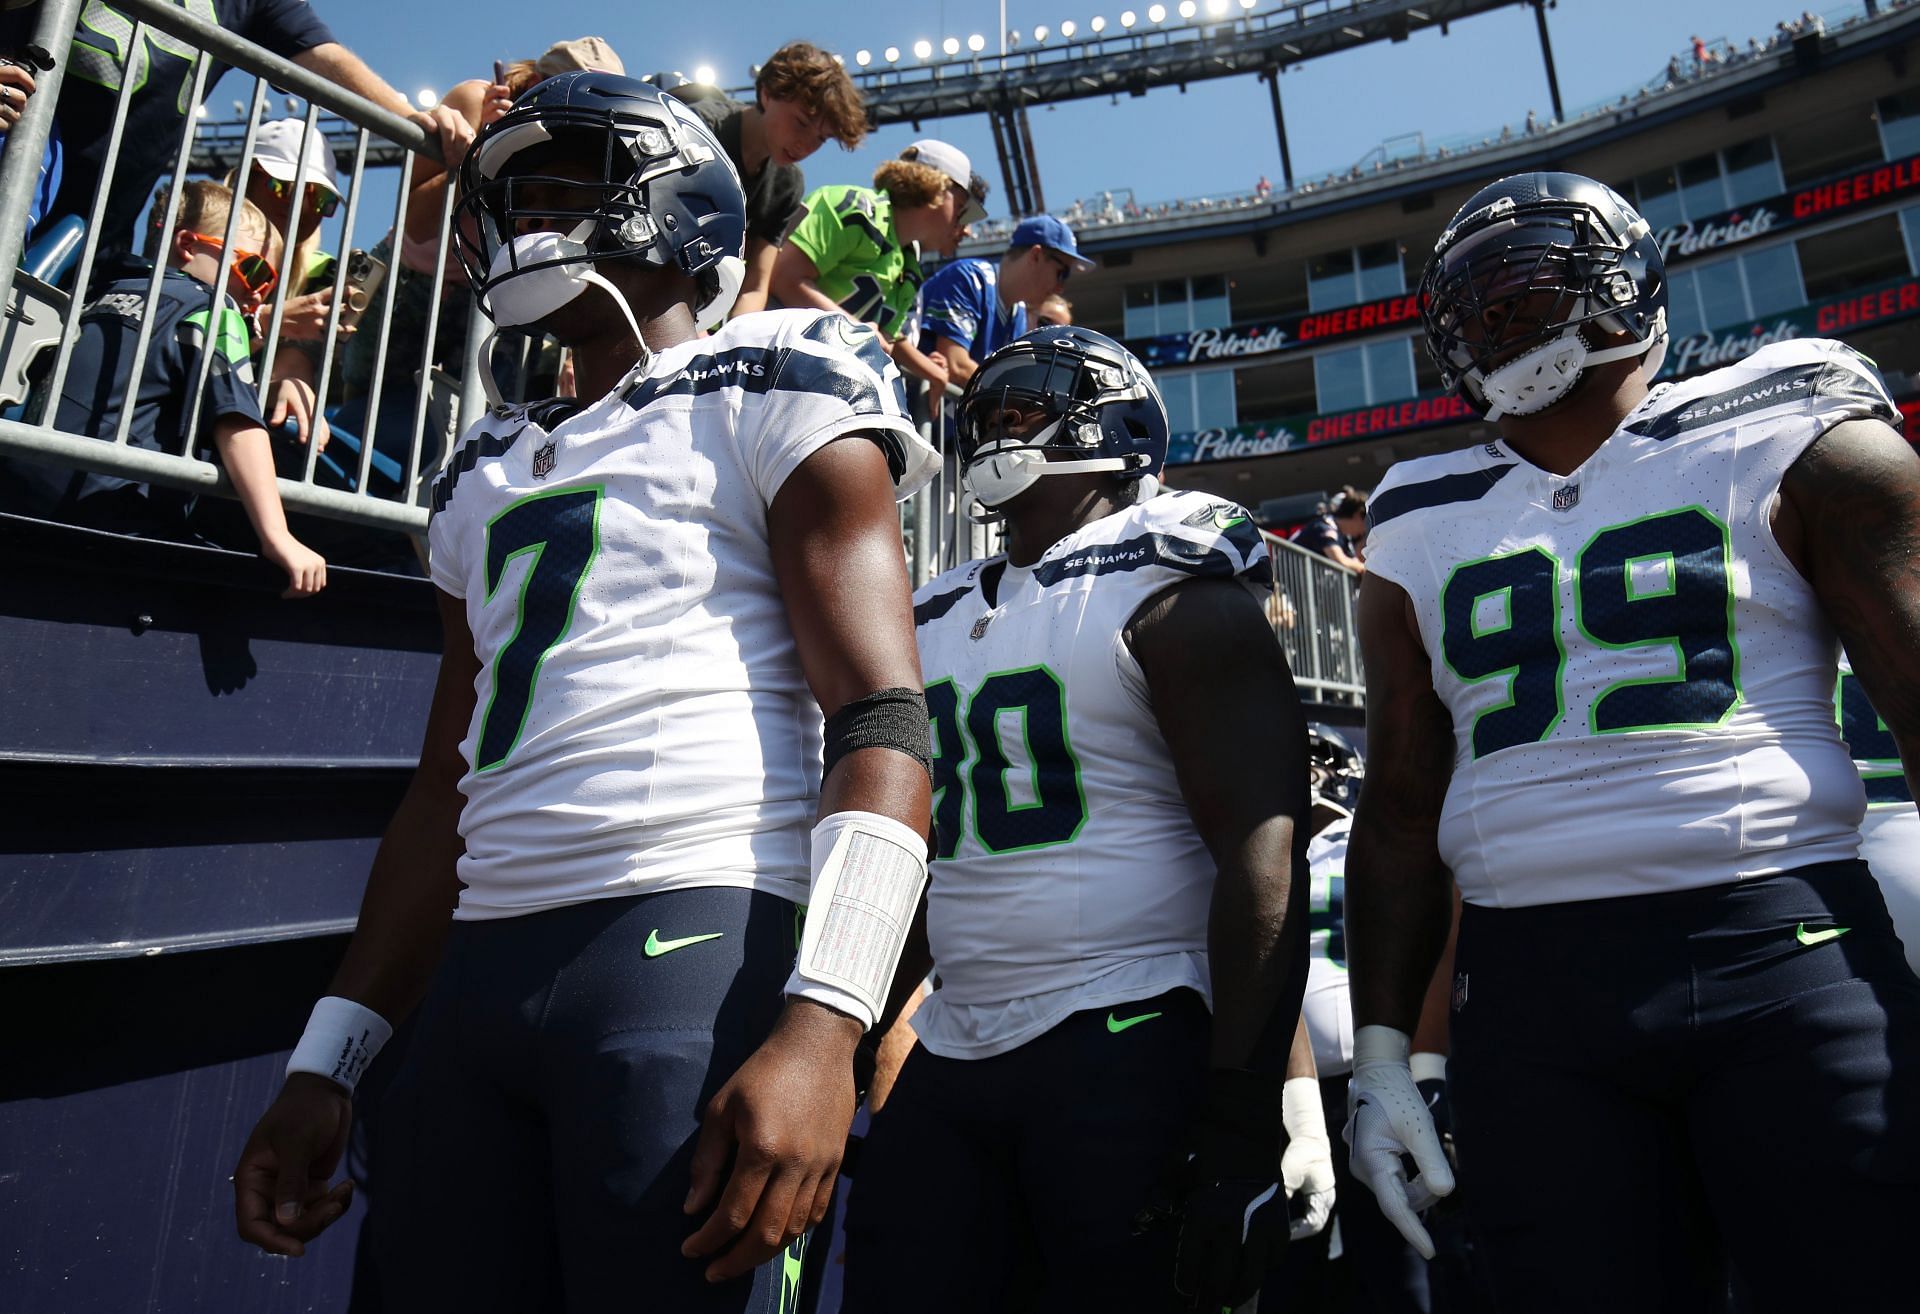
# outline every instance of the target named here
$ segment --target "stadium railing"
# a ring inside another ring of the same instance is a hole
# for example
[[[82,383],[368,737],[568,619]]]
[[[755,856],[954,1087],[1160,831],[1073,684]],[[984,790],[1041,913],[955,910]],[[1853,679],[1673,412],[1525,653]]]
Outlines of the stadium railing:
[[[61,292],[16,272],[25,233],[26,205],[55,116],[81,0],[43,0],[36,43],[60,54],[55,69],[43,75],[0,159],[0,295],[10,314],[34,300],[59,310],[60,334],[36,365],[29,404],[0,423],[0,453],[198,492],[230,493],[220,467],[196,457],[194,435],[212,364],[213,333],[200,356],[184,442],[177,451],[152,451],[128,444],[133,409],[124,407],[111,438],[57,430],[52,422],[91,287],[96,287],[96,258],[108,188],[95,197],[70,292]],[[305,99],[304,122],[310,134],[322,109],[355,127],[352,162],[342,179],[346,214],[329,249],[336,258],[332,301],[324,341],[337,342],[351,247],[366,199],[367,145],[376,140],[401,151],[391,226],[396,233],[404,226],[406,202],[420,155],[438,159],[438,145],[420,127],[288,61],[161,0],[119,0],[119,7],[136,23],[127,49],[141,50],[152,29],[205,55],[194,62],[188,103],[201,105],[215,60],[253,78],[254,85],[235,176],[246,178],[271,87]],[[436,259],[411,428],[405,443],[380,445],[405,457],[378,458],[387,478],[373,479],[381,393],[396,386],[387,369],[399,272],[386,279],[357,331],[378,336],[367,406],[368,422],[346,470],[336,469],[330,487],[315,480],[322,456],[311,444],[301,450],[303,468],[278,483],[287,507],[333,519],[419,535],[428,521],[421,495],[450,443],[423,448],[446,262]],[[282,341],[283,315],[295,278],[282,277],[269,302],[257,370],[264,402]],[[164,214],[155,217],[164,232],[173,229],[202,117],[185,113]],[[486,322],[472,317],[457,408],[461,430],[485,409],[476,358]],[[128,379],[139,379],[149,353],[155,294],[166,270],[159,261],[150,275]],[[111,179],[122,151],[128,104],[141,79],[124,79],[106,146],[103,176]],[[216,286],[224,287],[242,211],[234,206],[224,234]],[[324,404],[337,369],[338,350],[322,356],[315,391]],[[434,250],[444,252],[451,213],[450,188]],[[300,241],[298,206],[285,245],[290,252]],[[294,182],[297,195],[308,179],[304,158]]]
[[[1296,685],[1309,702],[1361,706],[1364,695],[1364,678],[1357,631],[1356,606],[1360,576],[1315,553],[1264,531],[1274,573],[1266,612],[1287,656]]]

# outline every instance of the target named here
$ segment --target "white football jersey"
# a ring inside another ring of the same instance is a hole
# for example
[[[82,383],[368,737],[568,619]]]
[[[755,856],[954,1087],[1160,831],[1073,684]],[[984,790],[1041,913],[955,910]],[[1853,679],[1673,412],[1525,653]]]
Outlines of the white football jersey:
[[[1303,1012],[1320,1078],[1350,1071],[1352,1064],[1352,1014],[1347,971],[1344,922],[1344,871],[1352,821],[1341,817],[1311,839],[1306,855],[1310,874],[1310,958]]]
[[[1897,416],[1870,364],[1840,342],[1798,339],[1764,348],[1737,364],[1651,393],[1584,465],[1564,478],[1528,464],[1502,442],[1396,465],[1370,500],[1369,570],[1409,593],[1439,695],[1453,717],[1457,752],[1439,830],[1440,850],[1468,903],[1523,906],[1710,886],[1856,855],[1863,796],[1832,715],[1837,642],[1809,586],[1781,552],[1768,523],[1785,470],[1827,429],[1848,418]]]
[[[821,763],[821,716],[802,673],[770,559],[767,511],[785,480],[812,453],[845,434],[872,434],[886,451],[902,498],[924,482],[939,460],[908,423],[898,376],[869,327],[811,309],[744,315],[715,335],[663,350],[584,410],[564,402],[497,408],[467,433],[434,487],[429,557],[434,584],[463,601],[480,666],[475,715],[464,743],[460,920],[516,916],[611,895],[689,886],[745,886],[805,901]]]
[[[1867,798],[1867,809],[1861,824],[1861,854],[1878,880],[1896,931],[1905,947],[1909,963],[1920,973],[1920,819],[1892,735],[1866,697],[1865,691],[1843,655],[1835,700],[1843,736],[1858,769]]]
[[[966,564],[935,579],[916,593],[916,629],[934,736],[935,859],[931,867],[928,926],[940,984],[913,1019],[921,1044],[942,1057],[977,1058],[1004,1052],[1044,1032],[1075,1011],[1144,999],[1184,985],[1211,999],[1205,935],[1216,868],[1193,824],[1151,707],[1144,675],[1123,638],[1123,629],[1144,601],[1196,576],[1245,580],[1266,589],[1270,570],[1264,543],[1244,508],[1196,493],[1175,492],[1090,523],[1052,546],[1028,569],[999,558]],[[982,579],[998,576],[990,602]]]

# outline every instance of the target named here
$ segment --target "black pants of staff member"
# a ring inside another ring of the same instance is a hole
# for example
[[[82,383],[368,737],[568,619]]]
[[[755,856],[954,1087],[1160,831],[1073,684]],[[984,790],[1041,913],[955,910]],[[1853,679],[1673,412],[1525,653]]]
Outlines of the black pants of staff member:
[[[1177,990],[1132,1004],[1075,1013],[1046,1033],[1004,1054],[973,1060],[947,1059],[916,1046],[867,1138],[848,1203],[844,1314],[1004,1314],[1040,1310],[1050,1314],[1158,1314],[1189,1307],[1172,1290],[1175,1239],[1169,1228],[1136,1233],[1135,1220],[1179,1158],[1185,1133],[1203,1095],[1211,1021],[1205,1003],[1191,990]],[[1113,1029],[1112,1016],[1148,1019]]]
[[[1703,1310],[1717,1308],[1729,1263],[1750,1313],[1913,1311],[1912,1250],[1920,1233],[1920,983],[1906,963],[1877,885],[1862,862],[1839,862],[1707,889],[1509,910],[1466,906],[1459,939],[1450,1082],[1463,1188],[1478,1263],[1503,1314]]]

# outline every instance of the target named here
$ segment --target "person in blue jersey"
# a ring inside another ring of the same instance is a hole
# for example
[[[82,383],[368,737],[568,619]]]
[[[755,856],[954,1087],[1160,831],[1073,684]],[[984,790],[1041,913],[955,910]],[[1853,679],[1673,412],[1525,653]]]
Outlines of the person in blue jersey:
[[[739,177],[693,109],[643,83],[581,71],[545,81],[481,134],[460,172],[460,256],[487,315],[556,335],[575,355],[579,398],[493,408],[460,443],[433,489],[429,558],[447,637],[418,771],[376,856],[354,937],[234,1175],[240,1235],[270,1252],[296,1255],[343,1210],[351,1184],[330,1185],[353,1115],[352,1088],[395,1022],[413,1013],[416,1027],[378,1108],[369,1248],[386,1308],[771,1313],[784,1307],[808,1227],[824,1214],[855,1103],[854,1046],[879,1011],[924,884],[929,737],[895,507],[937,460],[905,419],[899,379],[872,332],[837,314],[795,310],[747,316],[704,338],[740,285],[746,222]]]
[[[1838,638],[1911,783],[1920,759],[1920,462],[1895,429],[1899,418],[1870,362],[1838,341],[1789,340],[1686,382],[1651,386],[1665,353],[1667,286],[1649,224],[1612,190],[1580,175],[1535,172],[1500,180],[1475,193],[1445,229],[1418,292],[1430,352],[1446,382],[1499,426],[1497,440],[1396,465],[1374,492],[1359,621],[1367,678],[1369,769],[1351,836],[1345,892],[1355,1030],[1348,1135],[1354,1171],[1416,1247],[1432,1252],[1416,1212],[1455,1183],[1408,1065],[1409,1034],[1449,928],[1449,873],[1462,895],[1447,1077],[1474,1256],[1499,1311],[1699,1310],[1733,1283],[1759,1314],[1830,1306],[1864,1314],[1912,1307],[1907,1247],[1920,1223],[1920,989],[1859,846],[1866,797],[1834,717]]]
[[[1006,525],[1007,554],[950,570],[916,594],[916,629],[934,733],[935,848],[924,944],[903,957],[893,1002],[903,1003],[932,966],[938,983],[913,1016],[918,1042],[871,1127],[848,1204],[845,1312],[1007,1310],[1029,1296],[1043,1309],[1113,1313],[1242,1304],[1289,1232],[1282,1178],[1283,1123],[1297,1109],[1325,1134],[1308,1045],[1294,1046],[1307,964],[1305,725],[1287,664],[1260,607],[1271,576],[1264,543],[1244,508],[1198,493],[1151,495],[1168,444],[1165,405],[1142,365],[1114,340],[1070,327],[1022,337],[986,358],[960,402],[959,450],[969,490]],[[1247,745],[1258,745],[1262,768],[1248,770]]]
[[[951,261],[928,278],[921,288],[920,351],[944,359],[950,383],[963,388],[983,360],[1010,341],[1028,332],[1028,308],[1061,291],[1074,273],[1093,264],[1080,255],[1072,229],[1056,218],[1042,215],[1024,220],[1014,229],[1006,252],[997,260],[966,258]]]

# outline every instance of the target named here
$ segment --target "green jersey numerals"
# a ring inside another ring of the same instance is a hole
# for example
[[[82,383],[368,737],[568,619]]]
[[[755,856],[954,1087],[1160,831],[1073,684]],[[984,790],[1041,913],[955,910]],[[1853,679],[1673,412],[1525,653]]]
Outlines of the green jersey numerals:
[[[1048,847],[1072,841],[1086,821],[1087,812],[1078,763],[1068,742],[1064,686],[1057,675],[1044,665],[990,674],[965,701],[951,679],[936,680],[926,691],[933,732],[933,770],[936,858],[952,858],[958,849],[971,796],[974,834],[983,848],[994,854]]]
[[[493,518],[487,526],[486,563],[487,601],[492,601],[512,560],[531,554],[530,566],[522,575],[517,599],[515,632],[495,657],[491,674],[492,693],[484,713],[475,753],[475,771],[487,771],[503,764],[519,742],[531,705],[535,684],[547,656],[569,631],[582,581],[599,548],[598,517],[604,490],[597,486],[535,494],[515,502]]]
[[[1723,722],[1739,703],[1738,652],[1734,639],[1730,535],[1726,524],[1696,505],[1604,528],[1581,548],[1572,566],[1575,626],[1588,642],[1603,649],[1667,648],[1673,654],[1674,674],[1617,681],[1599,693],[1588,710],[1589,728],[1595,734],[1714,725]],[[1566,653],[1559,585],[1563,562],[1537,546],[1465,563],[1451,573],[1441,594],[1443,658],[1465,684],[1500,678],[1508,683],[1506,701],[1478,713],[1471,732],[1474,758],[1548,737],[1564,715]]]

